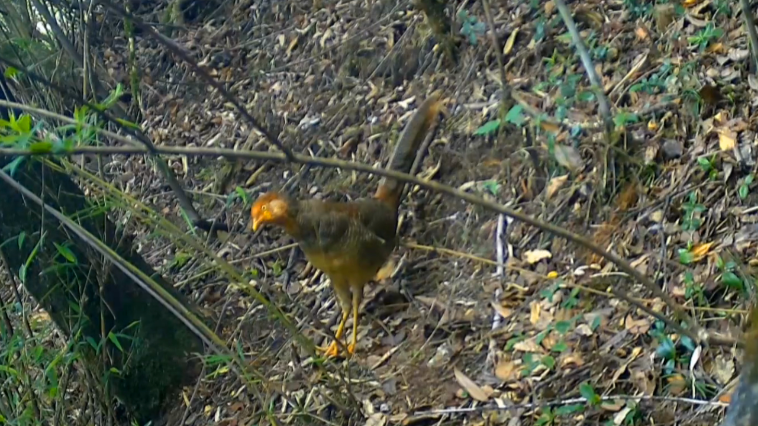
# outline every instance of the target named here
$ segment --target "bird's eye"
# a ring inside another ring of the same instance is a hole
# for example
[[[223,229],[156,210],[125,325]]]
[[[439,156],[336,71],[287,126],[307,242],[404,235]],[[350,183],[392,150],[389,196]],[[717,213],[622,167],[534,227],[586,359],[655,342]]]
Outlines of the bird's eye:
[[[265,205],[261,207],[262,212],[263,211],[266,211],[267,210],[267,206]]]

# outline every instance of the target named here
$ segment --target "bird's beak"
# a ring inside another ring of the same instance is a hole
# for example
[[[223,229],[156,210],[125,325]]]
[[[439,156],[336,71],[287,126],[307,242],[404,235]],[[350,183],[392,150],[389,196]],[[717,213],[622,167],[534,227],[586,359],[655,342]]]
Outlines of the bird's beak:
[[[252,229],[255,233],[260,227],[262,220],[261,218],[255,218],[254,220],[253,218]]]

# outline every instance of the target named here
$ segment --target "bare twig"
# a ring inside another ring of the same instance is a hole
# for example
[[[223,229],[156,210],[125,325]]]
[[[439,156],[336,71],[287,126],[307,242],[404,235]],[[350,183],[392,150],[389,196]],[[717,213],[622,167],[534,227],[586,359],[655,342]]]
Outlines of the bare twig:
[[[161,44],[184,61],[200,76],[217,91],[227,102],[231,103],[242,117],[246,120],[259,132],[264,136],[267,141],[281,150],[289,161],[293,160],[293,152],[288,148],[284,146],[278,138],[261,125],[258,122],[242,105],[237,98],[233,96],[217,81],[193,60],[185,51],[182,47],[178,45],[172,40],[157,32],[154,28],[120,7],[115,5],[110,0],[102,0],[100,3],[105,7],[123,18],[130,19],[134,25],[144,31]]]
[[[609,101],[605,95],[602,82],[596,71],[589,52],[583,42],[572,16],[571,12],[563,0],[555,0],[555,3],[564,22],[571,36],[591,84],[595,87],[595,91],[598,101],[599,108],[605,127],[606,136],[610,142],[613,127],[613,120]]]
[[[502,406],[491,404],[465,408],[461,407],[455,407],[436,410],[420,411],[413,414],[414,417],[442,415],[457,415],[469,413],[478,413],[492,411],[507,411],[519,409],[531,409],[578,404],[587,404],[587,400],[584,397],[550,401],[539,403],[529,403],[508,405]],[[631,400],[640,401],[654,401],[683,403],[695,405],[707,405],[719,407],[726,407],[729,405],[721,402],[699,400],[690,398],[652,396],[610,395],[606,396],[600,396],[601,401]]]
[[[295,154],[293,161],[297,163],[339,168],[378,175],[417,185],[431,190],[449,195],[496,212],[501,213],[566,239],[587,249],[612,262],[622,271],[644,285],[650,291],[661,299],[674,310],[676,316],[687,321],[690,329],[685,329],[670,319],[667,324],[678,332],[689,337],[699,344],[703,342],[732,345],[734,340],[709,336],[681,306],[651,281],[618,255],[607,251],[585,238],[563,228],[537,219],[530,216],[474,195],[434,181],[426,180],[410,175],[387,169],[375,168],[365,164],[345,161],[329,158],[317,158]],[[242,158],[284,162],[288,161],[285,155],[273,152],[249,151],[237,151],[229,149],[221,149],[174,147],[157,147],[157,151],[164,154],[198,156],[223,156],[229,158]],[[147,154],[146,149],[139,147],[81,147],[70,150],[66,154],[96,153],[107,154]],[[55,153],[42,153],[18,149],[0,149],[0,155],[55,155]],[[128,141],[124,137],[102,130],[103,135],[119,140]],[[0,101],[0,105],[6,102]]]

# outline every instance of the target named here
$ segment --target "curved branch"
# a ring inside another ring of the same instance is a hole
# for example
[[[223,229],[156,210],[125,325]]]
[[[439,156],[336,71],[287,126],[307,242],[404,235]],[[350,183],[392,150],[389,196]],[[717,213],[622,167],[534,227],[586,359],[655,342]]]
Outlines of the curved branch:
[[[156,147],[154,152],[171,155],[202,156],[218,156],[237,159],[253,159],[280,162],[290,161],[303,164],[346,169],[382,176],[417,185],[436,192],[440,192],[499,213],[504,214],[582,246],[613,263],[621,270],[640,283],[674,310],[675,316],[687,322],[689,328],[685,329],[673,320],[665,321],[671,328],[700,344],[731,345],[735,343],[733,339],[711,336],[677,303],[653,282],[616,254],[605,250],[587,239],[564,228],[540,220],[477,196],[434,181],[425,180],[411,175],[387,169],[379,169],[365,164],[329,158],[319,158],[295,154],[291,160],[281,153],[254,151],[238,151],[231,149],[188,148],[182,147]],[[0,155],[49,155],[96,154],[148,154],[147,149],[142,147],[78,147],[65,152],[42,152],[17,149],[0,149]],[[71,124],[74,120],[51,112],[39,110],[23,105],[0,100],[0,104],[39,113]],[[93,127],[97,131],[106,136],[122,142],[132,144],[129,139],[114,133]]]

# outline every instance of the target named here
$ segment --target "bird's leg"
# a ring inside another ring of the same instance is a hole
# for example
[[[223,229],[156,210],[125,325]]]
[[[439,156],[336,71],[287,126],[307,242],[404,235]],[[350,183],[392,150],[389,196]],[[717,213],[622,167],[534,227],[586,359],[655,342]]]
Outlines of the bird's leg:
[[[352,300],[353,318],[352,339],[350,344],[348,345],[347,350],[349,355],[354,355],[357,343],[357,335],[360,313],[359,315],[359,310],[363,295],[363,285],[359,286],[352,286]]]
[[[336,357],[339,352],[337,340],[341,338],[344,333],[344,329],[350,312],[350,287],[343,282],[332,279],[332,284],[334,289],[342,311],[342,317],[335,335],[335,340],[327,348],[318,348],[325,352],[325,357]]]

